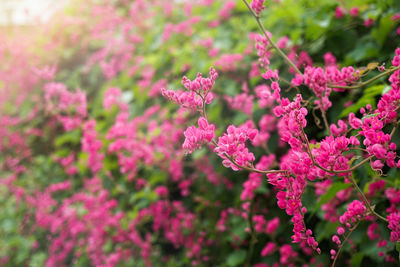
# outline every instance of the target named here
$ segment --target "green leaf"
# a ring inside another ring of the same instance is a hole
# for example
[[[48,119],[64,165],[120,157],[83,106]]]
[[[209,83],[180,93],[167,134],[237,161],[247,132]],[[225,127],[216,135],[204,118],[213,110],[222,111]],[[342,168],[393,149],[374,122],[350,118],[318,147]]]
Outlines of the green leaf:
[[[379,63],[377,62],[372,62],[368,64],[367,67],[369,70],[372,70],[378,67],[379,65]]]
[[[241,249],[234,252],[229,255],[227,261],[228,266],[237,266],[243,263],[246,257],[247,252],[245,250]]]
[[[44,266],[45,264],[46,258],[47,258],[45,253],[43,252],[38,252],[40,253],[35,253],[32,257],[29,263],[29,266],[32,267],[37,267]]]
[[[358,99],[358,101],[354,104],[346,108],[341,112],[340,117],[345,117],[349,115],[347,114],[353,113],[357,113],[361,108],[366,106],[367,104],[371,104],[371,105],[374,109],[376,103],[375,98],[377,95],[381,95],[385,85],[381,84],[379,85],[371,86],[365,90],[362,97]]]
[[[80,143],[80,141],[81,135],[80,130],[73,130],[59,136],[55,139],[55,143],[54,143],[56,147],[60,147],[65,144],[71,144],[75,145]]]
[[[394,27],[394,22],[391,18],[392,16],[391,14],[387,14],[387,15],[382,17],[379,22],[379,27],[374,29],[371,33],[371,36],[376,40],[377,40],[381,47],[385,42],[387,37],[391,31]]]
[[[361,266],[361,263],[364,256],[365,255],[361,253],[358,253],[354,254],[351,258],[350,262],[350,266],[354,267],[358,267]]]
[[[351,185],[352,184],[339,183],[335,183],[331,185],[328,190],[324,195],[322,195],[315,208],[315,211],[319,209],[321,206],[321,205],[326,203],[332,199],[339,191],[349,188]]]

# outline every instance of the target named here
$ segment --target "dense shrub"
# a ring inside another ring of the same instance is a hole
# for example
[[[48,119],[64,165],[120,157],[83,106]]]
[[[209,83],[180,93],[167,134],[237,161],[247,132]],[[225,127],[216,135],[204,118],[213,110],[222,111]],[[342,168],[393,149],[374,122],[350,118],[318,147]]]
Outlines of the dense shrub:
[[[341,266],[397,266],[399,262],[400,240],[400,178],[398,148],[400,141],[398,132],[400,99],[400,2],[388,0],[316,1],[312,0],[238,1],[91,0],[73,2],[48,23],[30,30],[14,28],[2,34],[0,78],[0,182],[0,258],[2,266]]]

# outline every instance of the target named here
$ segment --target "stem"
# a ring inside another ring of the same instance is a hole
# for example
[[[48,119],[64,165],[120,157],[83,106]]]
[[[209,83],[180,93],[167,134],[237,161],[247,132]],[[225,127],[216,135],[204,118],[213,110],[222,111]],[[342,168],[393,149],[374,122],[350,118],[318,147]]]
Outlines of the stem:
[[[304,131],[304,129],[302,129],[303,138],[305,139],[307,148],[307,152],[311,159],[314,165],[323,170],[330,173],[335,173],[335,174],[352,172],[354,170],[361,166],[365,163],[372,159],[374,156],[372,155],[350,168],[345,170],[330,170],[323,167],[316,162],[314,157],[313,156],[311,151],[310,144],[306,135]]]
[[[392,138],[398,126],[398,123],[396,123],[392,130],[390,134],[391,139]]]
[[[350,86],[345,86],[330,84],[328,84],[328,87],[334,88],[349,89],[356,89],[367,85],[373,82],[378,79],[394,72],[395,71],[400,69],[400,67],[395,67],[390,69],[364,82],[362,82],[356,85]]]
[[[260,20],[260,18],[252,9],[246,0],[243,0],[243,1],[249,10],[256,20],[259,27],[269,42],[273,47],[279,54],[297,73],[302,75],[302,73],[297,67],[286,55],[271,39],[266,32],[266,31]]]
[[[327,119],[325,110],[324,109],[322,97],[320,99],[321,106],[320,111],[321,109],[322,116],[324,123],[325,127],[327,130],[329,135],[331,135],[331,133]]]
[[[386,222],[388,222],[388,220],[384,217],[375,212],[373,207],[372,207],[368,201],[368,200],[365,195],[359,187],[357,183],[351,175],[349,178],[353,186],[358,192],[361,196],[370,213],[377,217],[378,218]]]
[[[334,267],[341,251],[344,246],[344,244],[345,244],[352,233],[356,228],[359,225],[360,221],[354,226],[354,227],[350,229],[350,231],[344,240],[341,244],[339,249],[335,257],[331,267]]]

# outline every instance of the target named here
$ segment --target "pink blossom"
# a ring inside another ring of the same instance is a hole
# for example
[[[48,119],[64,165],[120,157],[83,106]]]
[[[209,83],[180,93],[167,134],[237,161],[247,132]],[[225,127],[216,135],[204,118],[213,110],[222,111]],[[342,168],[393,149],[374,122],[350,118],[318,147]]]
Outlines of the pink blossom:
[[[269,234],[273,234],[278,228],[280,223],[280,219],[277,217],[275,217],[275,218],[269,221],[266,226],[266,233]]]
[[[226,158],[225,153],[229,156],[232,156],[237,164],[244,166],[255,160],[254,154],[248,151],[245,145],[246,140],[252,141],[257,136],[258,132],[256,129],[252,129],[245,127],[237,128],[231,124],[228,128],[226,133],[218,139],[218,146],[214,150],[220,157],[224,159],[222,164],[226,167],[230,167],[234,170],[239,170],[239,167],[238,167],[228,159]]]
[[[271,254],[275,251],[276,247],[275,243],[271,242],[268,242],[266,246],[262,249],[261,254],[262,257],[264,257]]]
[[[348,222],[353,223],[357,220],[359,220],[364,216],[366,211],[366,207],[360,201],[356,200],[355,200],[349,204],[347,208],[347,210],[339,219],[340,223],[344,224]]]
[[[399,242],[400,240],[400,212],[396,212],[398,213],[393,213],[389,214],[387,218],[389,223],[388,228],[393,231],[391,231],[390,240],[393,242]]]
[[[205,118],[201,117],[198,120],[199,129],[194,126],[189,127],[184,133],[185,137],[185,140],[182,146],[187,152],[187,153],[191,153],[202,146],[204,143],[208,143],[209,142],[214,138],[215,134],[214,135],[215,126],[212,124],[208,124],[207,120]]]
[[[350,14],[353,18],[354,17],[358,16],[359,11],[358,7],[354,7],[350,10]]]
[[[250,6],[254,11],[258,16],[262,10],[263,11],[266,8],[262,5],[264,4],[264,0],[252,0],[251,4],[250,5]]]
[[[336,7],[335,12],[335,18],[339,19],[343,17],[344,15],[343,9],[339,7]]]

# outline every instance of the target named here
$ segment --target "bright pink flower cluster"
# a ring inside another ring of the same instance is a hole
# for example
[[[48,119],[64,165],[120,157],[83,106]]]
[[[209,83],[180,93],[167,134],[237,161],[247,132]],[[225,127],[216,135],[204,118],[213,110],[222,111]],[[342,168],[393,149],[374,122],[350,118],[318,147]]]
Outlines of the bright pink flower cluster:
[[[352,201],[347,207],[347,211],[339,218],[340,224],[344,224],[348,227],[349,227],[357,221],[361,220],[365,215],[366,209],[365,205],[359,201],[357,200]]]
[[[51,65],[47,65],[40,69],[35,67],[33,70],[40,78],[45,80],[52,81],[54,80],[54,77],[57,70],[57,66],[55,65],[49,66]]]
[[[100,153],[102,142],[97,139],[97,132],[95,128],[96,126],[96,121],[92,119],[86,122],[84,126],[83,132],[83,136],[81,141],[82,145],[82,151],[89,153],[88,160],[88,167],[94,172],[92,173],[97,173],[103,166],[102,161],[104,158],[104,154]]]
[[[163,96],[167,98],[169,100],[180,105],[185,108],[193,109],[194,110],[198,110],[202,108],[203,106],[203,101],[201,97],[197,95],[193,92],[168,90],[164,88],[161,88],[161,92]],[[205,102],[208,104],[212,102],[213,96],[211,92],[207,97]]]
[[[258,132],[256,129],[252,129],[245,126],[238,128],[232,125],[230,125],[227,130],[227,132],[223,136],[219,137],[217,146],[214,150],[223,160],[223,165],[226,167],[230,167],[236,171],[241,169],[232,162],[226,157],[233,157],[238,165],[247,166],[255,160],[254,154],[248,151],[246,147],[245,142],[248,140],[252,141],[257,136]]]
[[[53,83],[47,83],[44,88],[45,92],[46,110],[51,113],[55,114],[57,119],[62,123],[66,131],[72,130],[80,126],[83,119],[87,116],[87,111],[86,94],[78,89],[75,93],[67,90],[67,88],[64,84],[52,82]]]
[[[226,72],[230,71],[234,71],[239,67],[240,63],[243,59],[244,58],[242,54],[222,54],[214,63],[214,65],[220,70]]]
[[[248,179],[243,185],[244,188],[240,196],[241,200],[247,200],[252,199],[254,198],[255,190],[260,186],[262,182],[262,178],[261,174],[255,173],[250,173]]]
[[[162,95],[171,101],[177,103],[183,107],[192,109],[197,110],[201,109],[205,103],[210,104],[213,98],[213,95],[210,91],[213,86],[218,75],[217,71],[212,67],[210,67],[209,78],[203,78],[201,73],[198,73],[197,77],[193,81],[189,80],[185,75],[183,78],[182,83],[188,91],[177,91],[177,92],[163,88],[161,90]]]
[[[235,95],[234,97],[227,96],[227,95],[224,97],[232,109],[238,110],[243,112],[247,114],[250,117],[253,111],[253,104],[254,96],[249,94],[249,90],[246,83],[244,83],[242,87],[242,89],[243,93]]]
[[[127,110],[128,108],[128,106],[122,101],[121,96],[122,98],[122,93],[120,89],[115,87],[111,87],[105,92],[103,100],[103,107],[108,110],[110,110],[113,105],[119,106],[118,107],[122,110]]]
[[[93,265],[100,266],[115,266],[122,258],[128,255],[120,249],[117,249],[112,252],[106,252],[102,249],[106,242],[110,240],[114,240],[114,242],[122,243],[127,233],[120,226],[120,221],[124,214],[119,212],[115,214],[115,209],[117,201],[109,198],[109,193],[101,185],[101,181],[96,178],[85,181],[84,190],[77,192],[70,197],[65,199],[59,206],[51,194],[70,189],[70,183],[66,182],[54,184],[47,188],[45,192],[39,192],[34,196],[28,196],[28,204],[36,206],[36,212],[35,217],[37,226],[48,231],[49,252],[49,256],[46,261],[46,266],[59,266],[65,264],[68,257],[79,258],[83,253],[87,253],[89,259]],[[75,250],[78,245],[81,249]]]
[[[308,112],[306,108],[302,107],[302,97],[299,93],[292,103],[286,98],[282,98],[280,105],[275,107],[273,111],[276,117],[282,117],[278,123],[278,127],[282,140],[290,144],[293,149],[298,150],[302,150],[301,143],[299,139],[302,135],[303,129],[307,124],[306,116]]]
[[[271,64],[269,59],[272,55],[272,54],[268,49],[269,43],[268,39],[264,36],[260,34],[252,34],[254,35],[250,35],[250,38],[254,39],[256,43],[255,44],[255,48],[257,52],[257,56],[259,57],[259,63],[260,61],[262,67],[267,67]],[[268,36],[271,37],[271,33],[267,31]]]
[[[386,162],[387,165],[392,168],[396,166],[395,160],[396,158],[396,153],[395,151],[397,147],[395,143],[391,142],[391,138],[390,134],[384,134],[383,129],[384,123],[376,116],[374,117],[369,117],[365,118],[362,124],[360,134],[365,137],[363,143],[370,155],[374,155],[377,159],[371,163],[373,169],[381,170],[384,165],[382,161]]]
[[[268,242],[266,246],[262,249],[261,254],[262,257],[264,257],[271,254],[276,250],[276,247],[275,243],[271,242]]]
[[[250,6],[254,11],[258,16],[262,10],[263,11],[266,8],[263,5],[265,0],[252,0],[251,4],[250,5]]]
[[[389,214],[387,218],[389,223],[388,228],[392,230],[390,237],[390,240],[393,242],[400,242],[400,212],[394,213]]]
[[[185,140],[182,147],[189,153],[191,153],[202,146],[204,144],[209,142],[213,139],[215,135],[214,130],[215,132],[215,126],[212,124],[208,124],[207,120],[205,118],[201,117],[198,120],[199,129],[194,126],[191,126],[184,132]]]
[[[259,108],[271,107],[274,102],[275,98],[274,97],[269,86],[265,84],[262,84],[254,88],[254,90],[258,99],[259,99],[258,102]]]

